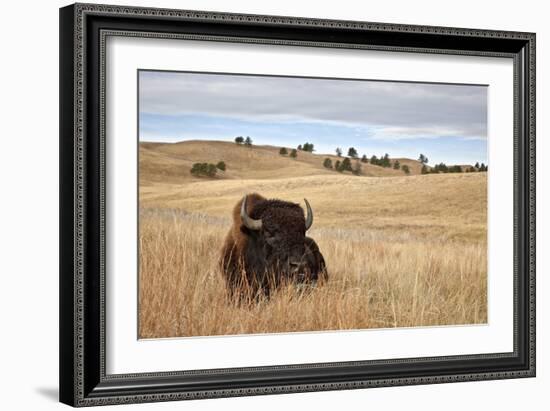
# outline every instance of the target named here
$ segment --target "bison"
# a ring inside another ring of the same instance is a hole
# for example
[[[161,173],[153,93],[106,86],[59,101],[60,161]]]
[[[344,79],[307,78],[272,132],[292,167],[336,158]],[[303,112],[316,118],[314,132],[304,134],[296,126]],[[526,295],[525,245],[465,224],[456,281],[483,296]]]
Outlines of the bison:
[[[307,217],[299,204],[275,199],[267,199],[255,193],[247,195],[235,205],[233,212],[233,224],[225,240],[220,261],[221,269],[230,298],[257,298],[261,296],[269,297],[270,293],[283,283],[316,284],[318,280],[323,281],[327,280],[328,276],[324,259],[315,241],[305,235],[313,222],[313,211],[308,201],[304,199],[307,210]]]

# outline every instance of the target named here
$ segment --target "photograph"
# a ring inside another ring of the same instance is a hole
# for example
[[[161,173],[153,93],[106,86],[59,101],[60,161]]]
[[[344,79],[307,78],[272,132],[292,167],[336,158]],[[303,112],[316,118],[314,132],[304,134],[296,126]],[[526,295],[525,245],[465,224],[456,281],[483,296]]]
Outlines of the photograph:
[[[488,150],[487,85],[269,75],[148,70],[140,69],[137,74],[139,163],[138,272],[138,339],[188,337],[487,324],[487,184],[489,169]]]

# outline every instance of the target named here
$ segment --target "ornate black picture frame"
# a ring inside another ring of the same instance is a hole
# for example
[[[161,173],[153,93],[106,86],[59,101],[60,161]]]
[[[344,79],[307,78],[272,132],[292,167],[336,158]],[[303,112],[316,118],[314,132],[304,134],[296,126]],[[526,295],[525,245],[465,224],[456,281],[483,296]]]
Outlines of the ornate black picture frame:
[[[297,18],[83,4],[76,4],[60,9],[60,363],[60,401],[75,406],[83,406],[345,389],[528,377],[535,377],[535,34],[531,33]],[[460,356],[363,361],[360,357],[352,362],[285,365],[207,370],[174,370],[170,372],[110,375],[105,372],[105,232],[105,155],[105,39],[109,36],[128,36],[212,40],[230,42],[288,45],[513,58],[514,65],[514,352]]]

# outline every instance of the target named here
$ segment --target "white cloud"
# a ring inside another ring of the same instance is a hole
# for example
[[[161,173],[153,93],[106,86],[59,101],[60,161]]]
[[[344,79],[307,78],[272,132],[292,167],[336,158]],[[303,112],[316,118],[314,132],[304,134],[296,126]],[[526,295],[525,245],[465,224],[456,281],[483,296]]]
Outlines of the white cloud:
[[[152,114],[176,115],[201,114],[226,117],[255,122],[316,122],[330,123],[370,130],[370,137],[379,139],[435,138],[452,136],[473,139],[485,139],[487,132],[487,90],[486,86],[368,81],[353,81],[257,76],[222,75],[187,73],[140,72],[140,112]]]

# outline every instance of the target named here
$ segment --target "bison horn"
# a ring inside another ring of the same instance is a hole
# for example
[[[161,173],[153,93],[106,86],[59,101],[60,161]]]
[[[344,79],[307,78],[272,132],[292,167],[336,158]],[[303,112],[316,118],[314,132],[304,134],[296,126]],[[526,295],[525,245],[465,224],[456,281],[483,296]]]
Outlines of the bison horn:
[[[253,230],[260,230],[262,227],[262,220],[260,219],[254,219],[248,216],[246,209],[247,196],[245,196],[242,202],[240,215],[243,223],[248,229]]]
[[[305,203],[307,208],[307,214],[306,219],[305,226],[306,232],[312,226],[313,222],[313,212],[311,207],[307,199],[304,198]]]

